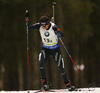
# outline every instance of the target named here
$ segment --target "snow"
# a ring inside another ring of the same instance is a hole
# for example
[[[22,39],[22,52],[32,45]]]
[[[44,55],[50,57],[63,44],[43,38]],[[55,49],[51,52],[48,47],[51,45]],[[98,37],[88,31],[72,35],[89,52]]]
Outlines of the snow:
[[[54,93],[100,93],[100,88],[98,87],[97,88],[90,88],[91,91],[90,92],[88,88],[80,88],[82,91],[72,91],[72,92],[68,91],[66,89],[60,89],[60,90],[55,89],[54,91],[56,91],[56,92],[54,92]],[[0,91],[0,93],[28,93],[28,91],[3,91],[4,90]],[[29,93],[33,93],[39,90],[30,90]],[[42,93],[53,93],[53,92],[42,92]],[[57,92],[57,91],[59,91]],[[94,90],[94,91],[93,91]],[[39,93],[39,92],[38,92]]]

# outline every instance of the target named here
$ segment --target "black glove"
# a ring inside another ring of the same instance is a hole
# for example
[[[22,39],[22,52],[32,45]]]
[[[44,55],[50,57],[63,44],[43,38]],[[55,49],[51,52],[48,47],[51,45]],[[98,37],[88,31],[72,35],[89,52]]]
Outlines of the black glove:
[[[25,15],[25,20],[27,20],[27,17],[29,21],[29,14],[28,10],[26,10]]]
[[[57,25],[54,25],[53,29],[55,32],[55,34],[59,33],[57,34],[61,37],[64,37],[64,35],[60,29]]]

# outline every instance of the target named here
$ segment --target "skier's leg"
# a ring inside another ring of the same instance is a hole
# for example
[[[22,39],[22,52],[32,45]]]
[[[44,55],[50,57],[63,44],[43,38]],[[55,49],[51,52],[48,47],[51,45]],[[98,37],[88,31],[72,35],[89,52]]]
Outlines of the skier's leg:
[[[64,65],[64,61],[59,48],[54,51],[55,52],[53,56],[56,63],[60,71],[65,84],[66,84],[66,87],[69,88],[70,91],[75,90],[75,87],[73,85],[72,87],[67,77],[66,70],[65,72]]]
[[[64,61],[59,48],[58,48],[54,50],[52,54],[53,57],[60,71],[65,84],[69,82],[68,81],[67,75],[64,68]]]
[[[60,71],[65,84],[68,84],[70,82],[68,81],[67,74],[64,68],[64,61],[60,52],[58,51],[58,52],[56,52],[55,57],[56,57],[56,55],[58,55],[58,58],[55,58],[55,61]],[[58,54],[57,54],[58,53]]]
[[[40,54],[39,55],[39,66],[40,70],[41,80],[44,86],[46,83],[47,85],[46,80],[45,71],[44,67],[45,63],[49,56],[50,55],[46,54],[45,50],[41,50]]]

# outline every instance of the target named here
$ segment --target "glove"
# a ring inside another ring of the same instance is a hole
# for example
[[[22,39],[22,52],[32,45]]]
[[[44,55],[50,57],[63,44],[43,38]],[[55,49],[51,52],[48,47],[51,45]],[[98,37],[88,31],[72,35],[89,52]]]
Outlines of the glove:
[[[27,21],[27,18],[29,22],[29,14],[28,10],[26,10],[25,15],[25,21]]]
[[[55,32],[55,34],[59,33],[57,34],[61,37],[64,37],[64,35],[60,29],[57,25],[54,25],[53,29]]]

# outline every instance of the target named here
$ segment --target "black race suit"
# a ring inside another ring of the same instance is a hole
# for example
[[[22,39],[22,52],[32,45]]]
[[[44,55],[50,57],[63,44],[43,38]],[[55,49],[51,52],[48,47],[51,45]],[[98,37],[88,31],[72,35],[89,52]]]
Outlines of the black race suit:
[[[41,23],[37,23],[33,25],[29,26],[29,29],[39,29],[42,40],[42,47],[41,51],[39,55],[39,61],[40,71],[41,77],[42,79],[46,79],[44,66],[45,64],[45,63],[49,57],[51,55],[54,59],[54,60],[56,63],[60,71],[65,84],[69,83],[68,82],[67,76],[65,71],[64,68],[64,61],[60,51],[58,42],[58,38],[56,34],[57,32],[61,38],[62,37],[64,36],[62,32],[58,26],[51,22],[50,21],[50,25],[48,29],[44,29],[40,24]]]

